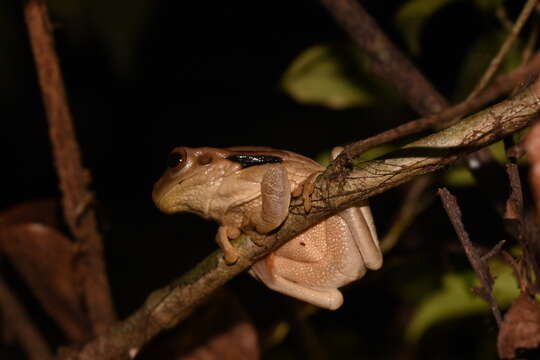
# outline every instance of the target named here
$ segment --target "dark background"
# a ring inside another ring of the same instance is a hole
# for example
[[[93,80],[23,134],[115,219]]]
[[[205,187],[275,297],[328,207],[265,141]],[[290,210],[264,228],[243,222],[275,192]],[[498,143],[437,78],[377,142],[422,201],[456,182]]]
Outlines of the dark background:
[[[312,45],[323,43],[347,43],[347,37],[318,1],[238,1],[224,2],[55,0],[49,2],[62,69],[85,166],[91,170],[105,242],[111,284],[120,315],[124,317],[141,304],[148,292],[167,283],[190,268],[217,247],[214,242],[215,224],[188,214],[165,216],[154,208],[150,195],[153,184],[163,171],[167,154],[175,146],[206,146],[263,145],[291,150],[313,157],[338,144],[349,143],[414,118],[415,114],[405,105],[395,101],[392,105],[336,111],[322,107],[301,105],[286,95],[279,86],[280,77],[295,57]],[[59,195],[47,132],[47,128],[19,0],[0,0],[0,139],[2,187],[0,208],[4,209],[26,200]],[[344,308],[335,313],[321,312],[313,318],[315,332],[325,339],[344,338],[352,332],[354,341],[340,347],[346,349],[364,346],[358,353],[384,359],[395,351],[390,345],[399,342],[403,319],[408,310],[399,306],[401,297],[391,285],[410,279],[406,268],[397,275],[386,269],[372,274],[346,292]],[[483,15],[469,1],[456,1],[431,18],[422,35],[422,52],[411,58],[440,91],[453,100],[460,96],[455,90],[462,59],[478,36],[500,26],[494,18]],[[436,268],[443,267],[448,255],[427,235],[443,231],[453,236],[442,210],[437,202],[426,213],[387,262],[419,256]],[[261,331],[292,301],[269,291],[245,274],[232,281],[230,285]],[[403,1],[371,1],[361,2],[396,43],[405,49],[404,41],[393,24],[394,14]],[[404,190],[396,189],[371,201],[381,235],[397,209]],[[447,340],[439,350],[449,359],[462,347],[469,349],[467,341],[457,337]],[[461,190],[467,195],[471,213],[482,206],[474,190]],[[480,322],[491,336],[495,334],[486,314]],[[287,345],[294,349],[294,340],[289,340],[273,351],[287,353]],[[482,223],[472,224],[472,233]],[[462,321],[457,328],[470,326]]]

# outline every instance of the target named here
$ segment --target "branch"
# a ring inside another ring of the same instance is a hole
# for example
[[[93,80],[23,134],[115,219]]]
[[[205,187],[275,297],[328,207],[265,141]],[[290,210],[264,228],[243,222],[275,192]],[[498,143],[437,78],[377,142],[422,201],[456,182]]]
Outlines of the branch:
[[[430,115],[401,125],[350,145],[341,154],[333,164],[333,171],[337,173],[349,164],[350,160],[373,147],[428,129],[442,126],[452,120],[461,117],[478,109],[502,95],[508,93],[518,85],[526,82],[531,75],[540,72],[540,52],[528,63],[511,72],[496,79],[491,87],[481,92],[485,84],[463,102],[448,108],[448,102],[431,84],[412,63],[388,38],[373,19],[356,0],[320,0],[352,39],[370,58],[373,64],[373,72],[387,82],[394,85],[403,99],[408,102],[410,106],[422,115]],[[530,13],[531,4],[538,0],[530,0],[524,8],[512,32],[499,52],[498,60],[494,59],[493,62],[500,62],[506,53],[505,49],[511,45]],[[486,72],[492,72],[497,64]],[[490,79],[493,74],[488,74]]]
[[[540,269],[536,257],[536,250],[538,238],[537,231],[531,228],[533,226],[531,222],[524,217],[524,203],[522,187],[518,167],[516,163],[508,163],[506,167],[509,180],[509,185],[510,189],[503,218],[505,222],[505,226],[508,232],[513,235],[521,246],[522,250],[522,269],[521,276],[516,278],[520,286],[521,291],[533,296],[538,290],[537,284],[540,273]]]
[[[364,9],[358,0],[321,0],[322,4],[330,11],[336,20],[344,29],[358,46],[363,49],[370,59],[373,72],[388,83],[393,84],[402,98],[416,111],[423,116],[440,111],[448,105],[446,99],[436,91],[430,83],[387,37],[374,20]]]
[[[468,95],[467,99],[474,98],[489,82],[497,70],[511,48],[519,33],[525,24],[538,2],[538,0],[528,0],[515,23],[512,27],[508,36],[496,55],[491,61],[487,69],[484,73],[481,79],[477,84],[472,92]]]
[[[54,47],[54,41],[46,6],[43,0],[25,0],[24,13],[40,86],[49,126],[49,132],[57,172],[63,197],[63,205],[64,217],[71,232],[81,245],[80,267],[86,306],[96,335],[102,332],[116,319],[106,273],[103,252],[102,238],[97,229],[97,222],[94,210],[88,206],[92,196],[88,189],[91,181],[89,171],[82,166],[80,153],[74,130],[58,59]]]
[[[435,171],[451,163],[461,156],[497,141],[529,124],[534,115],[540,111],[540,80],[514,97],[497,104],[446,129],[416,141],[380,159],[362,163],[359,167],[344,174],[339,178],[331,177],[325,172],[316,179],[312,199],[313,209],[306,215],[301,198],[292,200],[287,220],[274,235],[267,237],[263,246],[256,246],[244,235],[234,241],[240,255],[239,262],[230,266],[226,265],[221,251],[214,252],[189,272],[167,287],[157,290],[148,297],[144,305],[124,321],[114,326],[106,333],[91,341],[78,350],[71,350],[64,353],[63,359],[104,360],[136,355],[141,347],[160,332],[174,327],[185,318],[214,291],[238,274],[247,269],[254,263],[313,224],[345,208],[356,205],[363,200],[395,187],[420,175]]]
[[[421,114],[429,116],[406,123],[350,145],[346,147],[337,160],[333,162],[330,171],[336,176],[350,165],[353,158],[374,147],[413,134],[429,129],[439,129],[460,118],[482,107],[516,88],[523,87],[522,83],[527,83],[531,76],[540,70],[540,53],[531,61],[508,74],[499,77],[489,89],[484,89],[519,33],[537,0],[528,0],[510,33],[473,93],[463,102],[449,108],[447,100],[441,95],[403,53],[392,43],[373,19],[357,0],[320,0],[349,35],[357,46],[363,50],[371,59],[374,73],[394,86],[411,107]],[[492,172],[489,164],[492,157],[487,148],[471,154],[465,163],[477,178],[490,178]],[[407,225],[399,221],[398,227],[392,228],[387,241],[382,242],[382,247],[389,247],[396,239],[402,224]],[[406,215],[401,219],[412,220],[408,207],[405,202],[398,213]],[[492,183],[487,181],[488,186]]]
[[[389,229],[384,237],[380,241],[380,246],[381,250],[384,254],[391,250],[397,243],[400,237],[414,221],[420,213],[426,209],[433,200],[432,194],[426,194],[426,190],[433,184],[433,178],[429,176],[422,176],[411,182],[405,190],[406,194],[403,200],[400,208],[391,225],[387,228]]]
[[[411,121],[388,130],[366,139],[358,141],[348,146],[344,150],[332,164],[333,172],[340,172],[350,161],[372,147],[409,135],[428,129],[432,128],[436,125],[445,124],[453,119],[469,113],[478,109],[495,100],[501,96],[510,92],[517,86],[528,82],[540,72],[540,51],[528,63],[523,65],[509,73],[498,77],[489,87],[476,96],[460,103],[454,106],[449,107],[436,114]]]
[[[536,121],[532,127],[526,138],[525,145],[529,159],[530,164],[529,179],[532,189],[532,191],[536,208],[536,215],[539,222],[540,222],[540,121]]]
[[[473,289],[474,292],[488,303],[499,327],[501,326],[502,320],[501,313],[493,296],[492,291],[494,280],[486,263],[476,250],[469,237],[462,222],[462,214],[456,199],[446,188],[441,188],[439,192],[443,205],[452,224],[464,249],[468,259],[472,266],[480,281],[480,286]],[[504,242],[500,242],[493,250],[488,253],[497,252]]]

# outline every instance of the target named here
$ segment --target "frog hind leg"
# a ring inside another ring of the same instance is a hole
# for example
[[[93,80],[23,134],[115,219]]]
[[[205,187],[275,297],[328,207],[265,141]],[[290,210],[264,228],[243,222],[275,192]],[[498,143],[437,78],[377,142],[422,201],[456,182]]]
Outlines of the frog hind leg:
[[[358,248],[360,253],[367,268],[374,270],[381,268],[383,261],[382,254],[378,242],[376,231],[374,227],[370,209],[366,201],[363,206],[350,208],[343,211],[338,214],[346,223],[351,233],[355,243]]]
[[[358,207],[349,208],[339,213],[338,215],[345,220],[359,249],[366,267],[373,270],[379,269],[382,265],[383,260],[374,223],[372,214],[367,199]],[[343,147],[333,147],[331,154],[332,161],[343,151]]]
[[[261,281],[272,290],[276,291],[295,298],[325,309],[334,310],[338,309],[343,303],[343,296],[339,290],[335,288],[321,289],[315,289],[310,287],[306,287],[300,284],[287,279],[272,271],[271,265],[273,253],[266,258],[253,265],[249,272],[253,276]]]

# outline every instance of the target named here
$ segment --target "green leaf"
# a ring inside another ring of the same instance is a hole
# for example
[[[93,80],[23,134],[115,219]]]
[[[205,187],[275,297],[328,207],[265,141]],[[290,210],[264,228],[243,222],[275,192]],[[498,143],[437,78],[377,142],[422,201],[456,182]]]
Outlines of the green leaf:
[[[367,161],[375,159],[384,155],[398,148],[398,146],[390,144],[384,144],[377,146],[368,150],[361,155],[360,157],[360,161]]]
[[[455,165],[447,169],[442,175],[442,180],[445,185],[453,187],[467,187],[475,185],[476,183],[475,179],[466,166]]]
[[[373,105],[376,99],[377,88],[373,81],[367,74],[368,60],[351,46],[317,45],[307,49],[296,58],[285,72],[281,80],[281,86],[290,96],[300,103],[325,106],[334,109],[342,109],[354,107],[365,107]]]
[[[418,54],[420,51],[420,35],[424,25],[429,18],[440,9],[455,0],[432,0],[428,1],[424,0],[410,0],[403,5],[398,11],[396,15],[396,25],[401,31],[410,50],[414,54]]]
[[[474,279],[474,285],[478,284],[473,270],[457,273],[445,273],[442,278],[442,287],[434,291],[429,295],[421,300],[406,330],[406,337],[408,341],[416,343],[429,328],[439,323],[450,320],[490,312],[489,307],[486,302],[472,293],[471,288],[472,279]],[[490,261],[489,265],[492,273],[496,280],[493,288],[493,294],[499,307],[508,307],[519,293],[517,283],[510,268],[499,261]]]
[[[489,146],[489,148],[494,159],[502,165],[506,164],[507,160],[505,148],[504,143],[503,141],[499,141]]]

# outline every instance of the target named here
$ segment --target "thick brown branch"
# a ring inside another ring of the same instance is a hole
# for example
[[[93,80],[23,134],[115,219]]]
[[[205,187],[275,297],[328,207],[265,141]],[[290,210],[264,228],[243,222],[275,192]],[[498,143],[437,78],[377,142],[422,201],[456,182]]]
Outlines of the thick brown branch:
[[[372,69],[375,74],[396,87],[401,97],[414,109],[421,115],[428,115],[439,111],[447,106],[447,102],[432,86],[427,80],[387,37],[374,20],[364,9],[358,0],[320,0],[359,47],[364,50],[371,60]]]
[[[103,332],[116,318],[106,275],[103,254],[102,237],[98,231],[95,213],[91,208],[86,209],[91,195],[88,189],[90,178],[89,171],[82,166],[79,152],[58,59],[54,47],[54,41],[45,3],[41,0],[26,0],[24,12],[32,50],[35,60],[38,77],[49,126],[49,133],[52,144],[54,158],[63,196],[63,206],[64,216],[70,230],[74,236],[81,244],[81,272],[86,304],[96,334]]]
[[[358,47],[364,51],[370,58],[373,73],[396,88],[401,97],[415,110],[421,115],[427,116],[439,112],[448,106],[447,100],[441,95],[412,63],[385,34],[375,21],[365,10],[357,0],[320,0]],[[433,124],[422,120],[407,123],[367,139],[362,140],[347,147],[333,164],[333,172],[339,172],[357,156],[373,147],[422,130]]]
[[[111,328],[107,333],[86,344],[82,349],[65,353],[65,359],[118,359],[137,352],[143,345],[161,331],[174,327],[214,291],[232,278],[312,224],[340,210],[357,204],[363,200],[392,188],[417,176],[437,170],[454,161],[460,156],[495,142],[528,125],[531,119],[540,109],[540,82],[536,82],[529,88],[512,98],[465,119],[451,127],[410,144],[384,158],[363,163],[359,168],[349,173],[344,182],[321,175],[315,182],[315,190],[312,196],[313,208],[309,214],[305,213],[302,199],[294,199],[291,204],[289,216],[278,232],[266,239],[264,246],[256,246],[244,236],[234,241],[240,255],[240,261],[229,267],[223,260],[223,255],[219,250],[213,253],[186,275],[182,276],[177,282],[150,295],[144,305],[127,319]]]
[[[47,344],[35,327],[25,310],[12,293],[2,278],[0,278],[0,311],[8,324],[17,337],[17,339],[27,354],[29,359],[34,360],[49,360],[53,358],[51,353]]]

